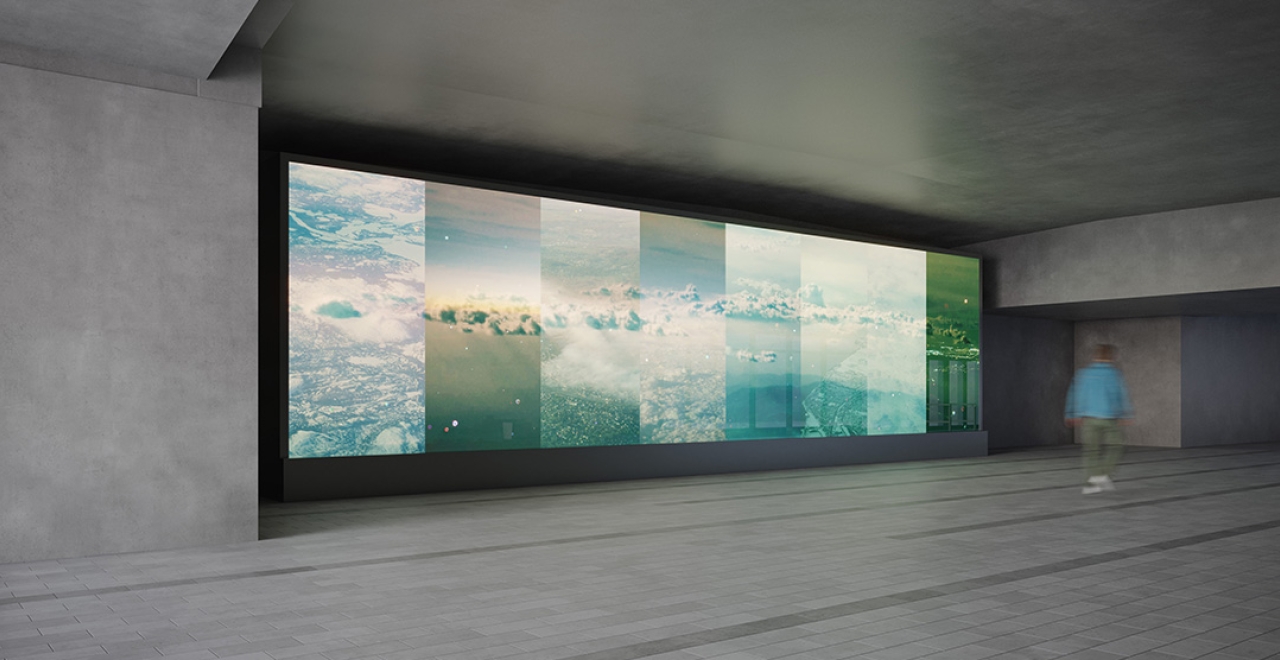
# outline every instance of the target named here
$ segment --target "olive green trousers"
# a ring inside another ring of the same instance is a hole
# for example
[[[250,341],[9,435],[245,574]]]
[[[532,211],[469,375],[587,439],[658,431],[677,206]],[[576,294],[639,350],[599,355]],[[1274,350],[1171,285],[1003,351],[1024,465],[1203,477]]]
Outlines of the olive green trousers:
[[[1123,453],[1123,432],[1119,419],[1084,418],[1081,425],[1081,440],[1084,447],[1084,466],[1086,478],[1100,476],[1111,476]]]

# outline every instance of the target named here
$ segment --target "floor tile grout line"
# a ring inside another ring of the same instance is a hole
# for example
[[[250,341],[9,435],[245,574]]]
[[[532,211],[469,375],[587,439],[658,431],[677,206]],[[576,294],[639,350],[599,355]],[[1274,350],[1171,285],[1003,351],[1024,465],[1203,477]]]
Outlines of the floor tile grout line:
[[[316,511],[284,511],[276,513],[260,513],[260,518],[276,518],[411,509],[416,509],[429,504],[433,506],[514,501],[644,491],[655,491],[721,485],[720,480],[692,483],[662,484],[625,488],[594,490],[581,490],[561,493],[529,494],[513,493],[507,496],[465,499],[363,508],[327,509]],[[864,465],[834,466],[836,467],[792,470],[785,471],[806,473],[733,480],[729,484],[781,481],[797,479],[815,479],[840,475],[840,470],[869,467]],[[1186,456],[1128,463],[1133,465],[1233,457],[1264,453],[1275,453],[1277,449],[1264,449],[1219,454]],[[1078,460],[1079,446],[1070,445],[1071,451],[1064,456],[1025,458],[994,462],[999,463],[1020,463],[1074,459]],[[857,470],[856,474],[879,474],[923,469],[919,462],[907,467],[876,468]],[[908,483],[925,483],[976,478],[1019,475],[1042,472],[1037,470],[991,475],[972,475]],[[946,463],[932,467],[957,467],[980,466],[988,463],[974,461],[962,463]],[[715,500],[689,500],[681,502],[658,503],[664,505],[719,501]],[[1160,448],[1141,448],[1138,453],[1163,453]],[[1068,471],[1079,467],[1049,468],[1042,471]],[[279,503],[272,506],[288,507],[295,503]],[[729,477],[745,473],[731,473],[722,476]],[[436,494],[408,497],[429,497]],[[819,470],[821,474],[811,474]]]
[[[1059,561],[1037,567],[1018,569],[976,578],[970,578],[932,587],[916,589],[864,599],[738,624],[567,657],[561,660],[636,660],[653,655],[678,651],[768,632],[842,617],[964,592],[972,589],[996,586],[1047,575],[1166,551],[1272,529],[1280,528],[1280,519],[1238,527],[1088,556]]]
[[[901,485],[911,485],[1015,476],[1053,472],[1080,471],[1080,466],[1052,468],[994,474],[972,475],[913,481],[904,481],[887,484],[862,484],[854,486],[840,486],[828,488],[757,494],[730,497],[655,503],[656,506],[666,506],[742,500],[837,491],[882,488]],[[1128,463],[1127,466],[1144,465],[1191,460],[1200,460],[1189,458],[1172,458]],[[1269,465],[1280,465],[1280,461],[1268,463],[1256,463],[1246,466],[1222,468],[1212,468],[1227,470]],[[1135,477],[1139,479],[1148,477]]]
[[[475,547],[310,565],[126,585],[58,593],[0,598],[0,606],[45,600],[62,599],[199,584],[327,570],[444,558],[463,555],[562,545],[732,526],[784,521],[900,507],[924,505],[1056,490],[1069,486],[1054,485],[1024,489],[887,503],[869,506],[858,506],[715,522],[690,524],[631,531],[613,532],[545,540]],[[1214,472],[1266,467],[1272,463],[1226,468],[1217,468],[1183,472],[1170,475],[1154,475],[1134,478],[1129,481],[1165,478]]]
[[[1028,523],[1062,519],[1102,512],[1157,505],[1193,500],[1209,497],[1241,493],[1280,487],[1280,483],[1268,483],[1270,484],[1255,485],[1154,499],[1134,501],[1102,506],[1076,511],[1028,516],[984,523],[978,523],[904,534],[892,535],[885,537],[895,540],[914,540],[952,534]]]

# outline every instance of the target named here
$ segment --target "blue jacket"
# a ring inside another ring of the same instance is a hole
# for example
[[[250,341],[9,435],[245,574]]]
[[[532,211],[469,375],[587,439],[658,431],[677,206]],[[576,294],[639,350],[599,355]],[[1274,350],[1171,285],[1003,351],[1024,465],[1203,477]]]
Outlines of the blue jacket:
[[[1126,387],[1119,371],[1109,363],[1095,362],[1076,373],[1068,394],[1065,415],[1067,419],[1086,417],[1108,419],[1133,418],[1133,413]]]

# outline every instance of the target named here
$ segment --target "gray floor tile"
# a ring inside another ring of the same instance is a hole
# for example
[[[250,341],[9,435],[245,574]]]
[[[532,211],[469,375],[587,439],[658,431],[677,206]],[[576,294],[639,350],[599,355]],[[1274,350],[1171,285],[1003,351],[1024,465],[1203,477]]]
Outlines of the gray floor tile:
[[[1073,447],[1016,452],[976,459],[302,504],[263,504],[260,543],[0,566],[0,658],[147,657],[254,660],[392,658],[595,660],[734,658],[743,660],[852,658],[954,660],[1068,658],[1079,660],[1270,657],[1280,651],[1280,445],[1169,450],[1136,448],[1127,454],[1116,492],[1083,498],[1077,489],[1079,452]]]

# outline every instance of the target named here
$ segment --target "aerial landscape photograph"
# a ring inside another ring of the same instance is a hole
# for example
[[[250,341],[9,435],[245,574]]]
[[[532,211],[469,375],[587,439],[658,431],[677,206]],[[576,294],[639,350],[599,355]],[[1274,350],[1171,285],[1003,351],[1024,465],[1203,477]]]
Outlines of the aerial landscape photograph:
[[[540,363],[541,315],[540,198],[447,184],[427,183],[426,196],[424,307],[426,452],[532,448],[540,447]]]
[[[299,458],[420,453],[424,450],[423,372],[424,185],[423,181],[294,162],[289,166],[289,314],[289,420],[288,457]]]
[[[776,438],[886,435],[977,428],[980,373],[980,299],[978,261],[972,258],[785,231],[293,162],[289,188],[290,458],[706,442]]]

